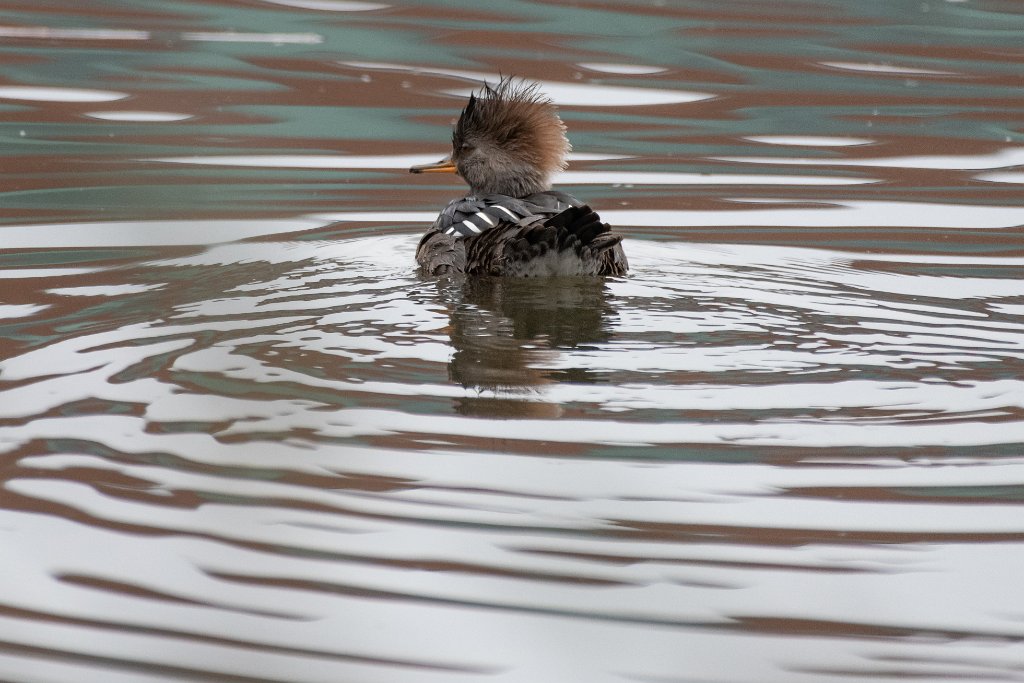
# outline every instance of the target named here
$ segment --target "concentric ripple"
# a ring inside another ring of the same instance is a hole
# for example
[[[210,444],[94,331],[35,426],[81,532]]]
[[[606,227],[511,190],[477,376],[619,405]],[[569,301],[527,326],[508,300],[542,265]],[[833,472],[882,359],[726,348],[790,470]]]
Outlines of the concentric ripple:
[[[1024,646],[1022,615],[1004,604],[1018,582],[1014,562],[1024,529],[1018,501],[1024,477],[1021,362],[1024,346],[1020,279],[929,274],[1018,267],[1017,259],[900,257],[793,248],[632,242],[633,276],[605,282],[434,282],[409,273],[414,237],[398,236],[327,242],[264,242],[214,247],[196,255],[150,262],[102,294],[68,276],[59,293],[158,306],[170,290],[176,297],[153,316],[54,339],[2,362],[6,389],[0,443],[17,464],[5,481],[9,541],[25,551],[5,571],[10,666],[40,646],[77,658],[110,658],[171,678],[192,676],[170,652],[183,648],[206,673],[272,681],[266,672],[313,664],[327,675],[382,680],[405,675],[421,680],[531,680],[532,670],[549,670],[551,657],[507,634],[549,634],[566,647],[598,653],[584,661],[593,681],[614,668],[648,680],[671,680],[673,643],[707,643],[703,654],[687,658],[688,671],[722,671],[722,647],[756,650],[726,670],[735,678],[772,667],[782,652],[792,665],[787,680],[820,680],[823,664],[840,662],[867,677],[898,657],[902,673],[926,676],[943,641],[961,642],[949,667],[965,675],[983,673],[993,647],[1010,657]],[[11,630],[29,615],[45,615],[36,628]],[[386,621],[386,636],[358,625]],[[956,594],[961,609],[930,598]],[[855,657],[849,639],[864,642]]]

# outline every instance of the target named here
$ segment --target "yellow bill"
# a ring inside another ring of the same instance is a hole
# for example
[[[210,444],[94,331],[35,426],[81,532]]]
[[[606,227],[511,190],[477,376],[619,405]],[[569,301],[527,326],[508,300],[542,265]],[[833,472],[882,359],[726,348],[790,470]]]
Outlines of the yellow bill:
[[[457,169],[455,164],[449,156],[437,162],[421,165],[414,166],[409,169],[409,173],[457,173]]]

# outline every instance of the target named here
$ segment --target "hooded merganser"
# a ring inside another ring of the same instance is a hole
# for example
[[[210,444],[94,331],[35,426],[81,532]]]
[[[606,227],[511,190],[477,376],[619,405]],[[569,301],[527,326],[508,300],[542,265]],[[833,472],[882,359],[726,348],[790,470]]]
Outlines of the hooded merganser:
[[[452,132],[453,153],[439,162],[411,168],[412,173],[455,172],[470,185],[470,195],[449,203],[420,241],[415,258],[423,270],[430,275],[458,274],[511,276],[622,275],[629,267],[620,243],[622,239],[587,206],[568,194],[551,190],[550,175],[565,168],[570,145],[554,104],[540,93],[537,85],[503,77],[495,86],[485,85],[479,93],[471,95]]]

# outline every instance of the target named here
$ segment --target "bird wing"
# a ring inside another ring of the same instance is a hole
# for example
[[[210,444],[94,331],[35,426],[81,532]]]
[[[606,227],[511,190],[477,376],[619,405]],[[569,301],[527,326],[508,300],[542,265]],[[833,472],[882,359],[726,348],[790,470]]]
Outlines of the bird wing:
[[[429,275],[438,276],[462,273],[466,271],[466,257],[465,240],[439,231],[431,227],[423,236],[417,248],[416,259],[424,272]]]
[[[614,233],[588,205],[571,207],[552,217],[531,216],[514,223],[505,222],[473,238],[466,241],[466,272],[471,274],[522,276],[593,275],[612,275],[625,273],[628,267],[620,245],[622,237]]]
[[[415,257],[426,273],[436,275],[460,273],[523,276],[556,275],[609,275],[625,273],[629,267],[620,245],[621,239],[590,208],[569,195],[553,190],[521,198],[493,195],[460,199],[450,202],[421,240]]]

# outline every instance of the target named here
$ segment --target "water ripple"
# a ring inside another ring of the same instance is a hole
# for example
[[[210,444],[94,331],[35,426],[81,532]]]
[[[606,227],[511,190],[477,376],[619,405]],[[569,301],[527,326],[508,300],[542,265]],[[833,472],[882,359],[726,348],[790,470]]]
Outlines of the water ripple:
[[[1006,3],[776,3],[768,13],[750,3],[442,4],[291,0],[237,3],[196,0],[183,10],[172,3],[21,3],[1,32],[4,53],[0,282],[0,679],[24,681],[381,681],[521,683],[735,681],[1022,680],[1024,610],[1018,597],[1024,522],[1024,252],[1021,247],[1019,20]],[[501,72],[535,79],[559,105],[575,150],[558,186],[585,199],[624,234],[631,274],[603,280],[425,279],[412,268],[419,233],[463,186],[457,177],[409,176],[407,166],[441,157],[466,89]]]

